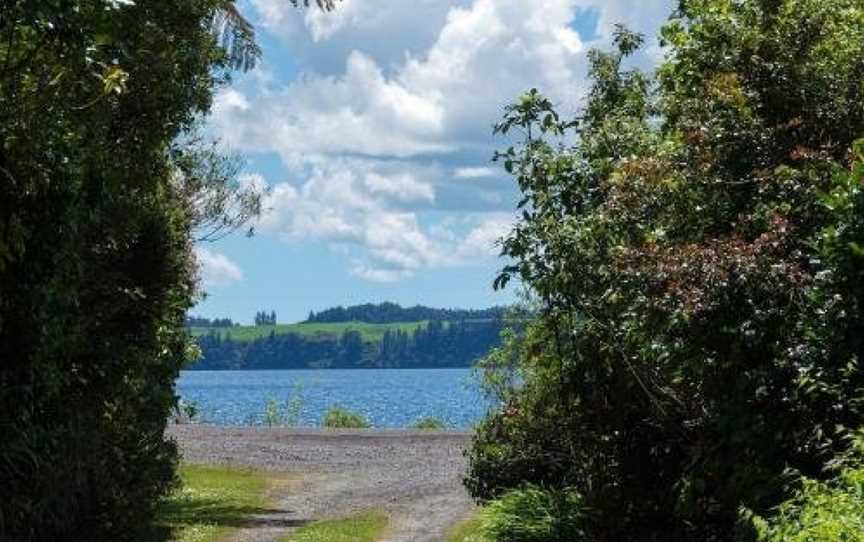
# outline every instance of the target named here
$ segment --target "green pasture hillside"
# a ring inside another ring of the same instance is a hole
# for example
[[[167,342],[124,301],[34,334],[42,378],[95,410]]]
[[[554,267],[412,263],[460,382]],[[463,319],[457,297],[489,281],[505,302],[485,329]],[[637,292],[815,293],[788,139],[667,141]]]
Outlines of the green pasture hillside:
[[[294,324],[286,324],[251,326],[240,326],[216,328],[212,327],[189,327],[192,337],[197,337],[214,333],[219,335],[223,338],[230,334],[231,340],[246,342],[268,337],[272,331],[278,335],[291,333],[306,336],[337,336],[342,334],[346,331],[358,331],[365,342],[373,342],[382,340],[385,332],[389,330],[393,332],[400,330],[409,334],[427,325],[428,321],[384,323],[380,324],[355,321],[348,322],[306,322]]]

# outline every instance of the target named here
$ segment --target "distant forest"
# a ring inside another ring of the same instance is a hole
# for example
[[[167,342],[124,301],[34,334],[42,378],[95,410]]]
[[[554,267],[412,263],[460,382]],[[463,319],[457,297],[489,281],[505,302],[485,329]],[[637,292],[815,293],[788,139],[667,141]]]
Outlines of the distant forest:
[[[220,328],[226,328],[240,325],[236,323],[229,318],[222,318],[210,319],[203,317],[191,316],[187,316],[185,324],[187,328],[195,327]]]
[[[386,302],[378,304],[366,304],[347,307],[338,306],[318,312],[310,312],[307,321],[323,323],[357,321],[373,323],[384,323],[426,321],[461,321],[470,320],[501,319],[506,309],[502,307],[494,307],[487,309],[473,310],[432,308],[420,305],[404,308],[395,303]]]
[[[328,309],[310,317],[310,322],[350,322],[391,323],[411,321],[429,321],[412,332],[396,327],[386,330],[380,340],[364,340],[362,334],[354,329],[345,329],[342,333],[322,334],[278,333],[274,330],[264,337],[246,341],[232,339],[230,332],[224,334],[217,328],[197,338],[203,356],[191,369],[292,369],[315,368],[412,368],[467,367],[499,343],[505,309],[469,310],[434,309],[422,306],[406,308],[390,303]],[[200,324],[201,319],[189,319]]]

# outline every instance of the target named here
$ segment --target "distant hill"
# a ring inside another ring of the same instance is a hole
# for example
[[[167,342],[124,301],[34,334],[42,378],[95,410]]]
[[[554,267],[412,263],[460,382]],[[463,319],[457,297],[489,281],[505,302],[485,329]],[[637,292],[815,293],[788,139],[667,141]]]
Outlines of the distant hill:
[[[311,314],[307,321],[295,324],[240,326],[227,319],[210,320],[192,317],[188,319],[190,332],[201,348],[202,358],[192,369],[284,369],[288,368],[467,367],[499,343],[505,308],[496,308],[480,310],[438,309],[420,306],[403,308],[393,302],[333,308]],[[218,322],[228,324],[224,326],[213,325]]]
[[[294,324],[284,324],[249,326],[238,325],[222,327],[214,326],[204,327],[196,326],[188,327],[193,337],[198,337],[208,335],[218,335],[224,338],[229,337],[235,341],[246,342],[259,339],[266,338],[270,335],[296,334],[309,337],[334,336],[339,336],[348,331],[358,331],[364,341],[380,341],[387,330],[392,331],[401,330],[407,332],[413,332],[418,328],[426,325],[427,321],[407,322],[397,322],[382,324],[357,321],[347,321],[345,322],[305,322]]]
[[[487,309],[450,309],[432,308],[420,305],[404,308],[395,303],[386,302],[378,304],[365,304],[346,307],[339,306],[321,311],[317,313],[311,312],[306,322],[330,323],[355,321],[373,323],[383,323],[429,321],[489,320],[502,318],[506,309],[502,307],[494,307]]]

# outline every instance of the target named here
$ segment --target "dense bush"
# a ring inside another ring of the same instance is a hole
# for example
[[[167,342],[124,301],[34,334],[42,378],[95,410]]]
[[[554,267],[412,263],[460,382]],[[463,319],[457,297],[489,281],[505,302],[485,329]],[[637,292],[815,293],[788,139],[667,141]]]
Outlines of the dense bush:
[[[554,355],[541,354],[544,343],[548,345],[551,338],[540,323],[536,322],[527,326],[523,334],[508,332],[504,334],[502,346],[494,350],[480,362],[484,385],[494,403],[504,405],[501,409],[490,413],[476,428],[472,447],[469,454],[469,473],[465,480],[467,487],[474,496],[481,500],[492,499],[528,481],[544,487],[567,487],[572,460],[567,413],[561,409],[556,390],[560,368]],[[533,345],[529,356],[528,344]]]
[[[858,365],[864,355],[864,147],[854,142],[864,135],[864,7],[857,0],[696,0],[684,2],[662,34],[668,52],[655,77],[625,67],[626,58],[640,47],[642,38],[619,28],[614,53],[591,53],[593,86],[583,113],[573,121],[560,119],[549,101],[534,90],[509,107],[498,131],[523,130],[527,141],[498,155],[524,194],[522,219],[504,241],[504,253],[513,260],[495,283],[500,287],[517,275],[541,304],[537,331],[515,346],[524,383],[508,395],[504,410],[480,427],[467,484],[478,498],[497,495],[526,481],[578,489],[590,518],[593,540],[729,540],[741,506],[763,516],[786,497],[787,467],[815,480],[825,479],[824,465],[847,446],[849,431],[862,425],[864,376]]]
[[[329,428],[366,428],[370,427],[370,423],[360,414],[340,407],[334,406],[327,410],[322,421],[322,426]]]
[[[861,462],[862,442],[858,437],[855,452],[831,470],[839,472],[837,476],[827,481],[814,480],[805,477],[795,481],[793,495],[764,518],[756,516],[746,510],[742,512],[741,539],[750,540],[754,537],[760,542],[864,542],[864,467]]]
[[[196,170],[179,136],[190,133],[210,104],[213,87],[222,80],[229,60],[211,32],[214,15],[228,3],[218,0],[185,0],[174,2],[141,2],[28,0],[4,2],[0,15],[0,57],[5,65],[0,73],[0,433],[0,540],[122,540],[146,523],[158,498],[174,484],[175,445],[162,435],[175,402],[174,381],[190,353],[183,322],[195,289],[192,237],[198,211],[190,199],[206,179],[193,178]]]
[[[746,518],[752,527],[745,532],[755,531],[758,542],[864,542],[864,468],[844,471],[835,481],[823,482],[806,478],[800,481],[801,486],[790,500],[784,502],[766,519],[751,517]]]

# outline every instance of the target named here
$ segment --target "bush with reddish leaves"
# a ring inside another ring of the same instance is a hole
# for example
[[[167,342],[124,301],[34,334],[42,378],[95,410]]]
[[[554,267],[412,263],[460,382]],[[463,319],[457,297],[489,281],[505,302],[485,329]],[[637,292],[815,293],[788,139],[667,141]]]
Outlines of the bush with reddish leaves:
[[[581,493],[598,540],[729,540],[742,506],[761,514],[784,499],[790,472],[819,480],[827,463],[847,447],[847,436],[864,422],[864,375],[858,366],[864,356],[864,147],[855,142],[864,135],[864,5],[852,0],[697,0],[685,2],[662,31],[667,57],[653,76],[624,68],[624,60],[641,46],[641,38],[619,28],[614,53],[591,53],[593,86],[582,114],[573,121],[562,121],[548,100],[533,90],[507,109],[500,132],[521,128],[528,136],[522,145],[497,155],[523,191],[522,219],[504,241],[503,252],[513,260],[495,283],[500,287],[517,276],[539,300],[543,339],[519,347],[525,385],[509,392],[508,405],[519,410],[519,417],[492,416],[481,428],[470,456],[469,488],[482,499],[525,482],[547,483],[550,478]],[[498,474],[516,459],[543,458],[548,450],[556,454],[556,465],[510,477]]]

